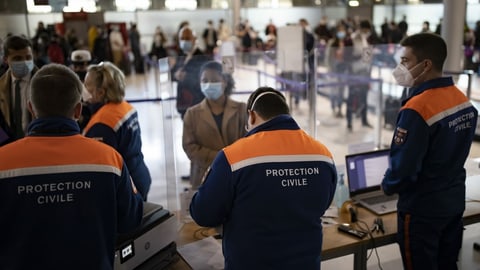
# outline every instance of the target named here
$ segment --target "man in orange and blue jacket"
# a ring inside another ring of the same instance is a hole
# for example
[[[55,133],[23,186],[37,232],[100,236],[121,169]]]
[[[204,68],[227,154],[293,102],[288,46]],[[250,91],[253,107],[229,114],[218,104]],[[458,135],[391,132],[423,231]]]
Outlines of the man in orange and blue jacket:
[[[284,97],[280,92],[268,87],[261,87],[252,94],[247,102],[248,114],[248,132],[246,136],[220,151],[213,162],[202,185],[191,201],[190,212],[193,219],[201,226],[214,227],[223,225],[223,249],[226,270],[239,269],[320,269],[322,242],[322,232],[321,217],[329,206],[333,198],[337,179],[336,169],[330,151],[322,144],[302,131],[289,113],[289,109]]]
[[[81,115],[81,95],[83,86],[76,74],[64,65],[52,64],[43,67],[32,77],[29,107],[34,119],[29,126],[27,136],[0,148],[0,230],[2,234],[2,241],[0,245],[0,268],[21,270],[25,269],[113,269],[114,253],[117,234],[130,232],[140,225],[143,212],[143,201],[132,183],[127,169],[120,154],[109,146],[81,135],[76,119]]]
[[[407,37],[400,43],[404,48],[400,63],[392,73],[400,86],[410,87],[408,96],[403,102],[397,120],[395,133],[391,144],[390,167],[386,172],[382,184],[385,194],[398,193],[398,241],[405,269],[458,269],[456,264],[461,246],[463,229],[462,218],[465,207],[465,183],[466,173],[464,164],[469,154],[476,126],[478,113],[467,98],[455,85],[451,77],[443,77],[443,65],[447,55],[446,43],[439,35],[423,33]]]

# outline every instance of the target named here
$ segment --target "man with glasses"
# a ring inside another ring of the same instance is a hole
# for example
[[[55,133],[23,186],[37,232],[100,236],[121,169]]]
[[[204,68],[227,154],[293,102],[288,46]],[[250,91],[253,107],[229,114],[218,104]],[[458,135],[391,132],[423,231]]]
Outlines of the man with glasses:
[[[199,226],[212,227],[223,226],[223,248],[226,270],[239,269],[320,269],[322,242],[323,236],[322,232],[321,217],[332,201],[337,181],[336,168],[331,154],[327,147],[304,132],[291,116],[285,98],[280,92],[269,87],[260,87],[250,96],[247,105],[248,112],[247,133],[245,137],[226,147],[218,153],[206,175],[203,183],[192,199],[190,207],[190,215]]]

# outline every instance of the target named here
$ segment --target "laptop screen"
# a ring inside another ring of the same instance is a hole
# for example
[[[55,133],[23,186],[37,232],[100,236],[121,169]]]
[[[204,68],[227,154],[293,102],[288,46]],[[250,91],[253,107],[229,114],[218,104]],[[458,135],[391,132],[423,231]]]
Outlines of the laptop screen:
[[[349,187],[350,195],[351,196],[381,189],[381,182],[389,165],[389,149],[378,150],[369,152],[346,155],[346,168]]]

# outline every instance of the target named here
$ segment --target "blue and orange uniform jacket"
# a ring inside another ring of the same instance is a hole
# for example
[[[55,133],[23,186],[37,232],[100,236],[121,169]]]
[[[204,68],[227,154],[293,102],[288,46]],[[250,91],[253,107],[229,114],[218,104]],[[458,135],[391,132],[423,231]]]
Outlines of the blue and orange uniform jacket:
[[[151,177],[148,169],[144,161],[142,150],[141,132],[138,120],[138,114],[134,107],[125,101],[117,104],[113,103],[101,104],[97,104],[91,108],[93,110],[91,118],[83,131],[84,135],[101,141],[115,148],[122,156],[126,164],[130,174],[139,192],[143,197],[145,201],[151,184]]]
[[[462,214],[465,208],[465,184],[466,172],[464,168],[464,164],[468,156],[476,127],[478,113],[464,94],[455,86],[452,77],[443,77],[428,81],[414,88],[411,96],[403,102],[397,120],[397,125],[391,145],[390,162],[390,167],[386,172],[382,184],[385,194],[399,193],[398,210],[402,212],[421,216],[444,217]]]
[[[220,151],[213,162],[204,182],[192,199],[190,207],[190,215],[201,226],[213,227],[223,225],[223,251],[225,259],[225,269],[319,269],[323,235],[322,231],[321,218],[333,199],[337,177],[336,170],[331,153],[325,146],[305,133],[289,115],[280,115],[250,131],[245,137]]]
[[[114,253],[117,233],[126,233],[136,228],[142,220],[143,202],[141,196],[135,192],[127,170],[119,153],[111,147],[81,135],[78,125],[74,120],[63,118],[44,118],[34,120],[29,127],[28,136],[0,148],[0,229],[2,236],[0,243],[0,269],[7,269],[113,269]]]

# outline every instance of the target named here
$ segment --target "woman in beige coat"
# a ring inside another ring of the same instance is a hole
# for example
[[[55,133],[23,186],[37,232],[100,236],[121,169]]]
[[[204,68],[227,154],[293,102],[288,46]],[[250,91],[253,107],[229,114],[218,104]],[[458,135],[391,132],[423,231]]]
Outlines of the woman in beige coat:
[[[202,92],[205,96],[204,100],[198,104],[189,108],[184,116],[183,137],[183,148],[191,162],[191,172],[190,181],[193,189],[198,189],[204,175],[219,150],[240,138],[246,133],[245,126],[247,120],[246,105],[245,103],[232,100],[230,96],[234,87],[234,81],[230,74],[223,73],[221,64],[214,61],[210,61],[203,65],[200,71],[200,79]]]

